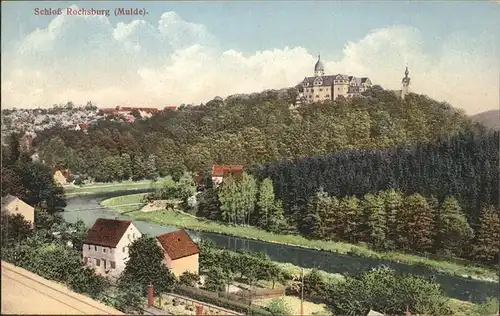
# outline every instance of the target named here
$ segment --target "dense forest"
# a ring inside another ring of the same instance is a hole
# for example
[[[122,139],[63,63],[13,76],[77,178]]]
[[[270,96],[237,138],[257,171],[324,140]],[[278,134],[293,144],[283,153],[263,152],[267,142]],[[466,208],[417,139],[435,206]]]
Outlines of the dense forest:
[[[434,143],[420,143],[413,146],[402,146],[385,150],[347,150],[335,152],[325,156],[317,156],[274,162],[254,169],[254,173],[258,174],[260,178],[271,178],[274,184],[277,197],[283,201],[287,214],[293,214],[295,208],[304,204],[321,188],[331,195],[338,196],[354,196],[361,197],[368,193],[374,193],[392,188],[400,190],[406,194],[417,193],[443,201],[447,196],[454,196],[463,206],[468,218],[474,226],[477,222],[480,208],[489,205],[497,205],[499,197],[499,133],[483,133],[468,131],[452,137],[446,137]]]
[[[134,124],[109,121],[101,121],[90,127],[87,134],[82,131],[64,130],[55,128],[41,133],[33,143],[44,163],[68,168],[75,174],[100,181],[112,181],[130,178],[151,178],[168,174],[180,175],[183,170],[196,171],[209,169],[212,163],[254,165],[285,159],[326,154],[330,152],[348,149],[380,149],[409,144],[433,142],[444,136],[453,135],[474,127],[464,114],[445,103],[440,103],[421,95],[411,94],[403,102],[391,92],[375,86],[362,97],[309,105],[291,109],[289,105],[295,98],[294,89],[284,93],[269,91],[257,94],[228,97],[225,101],[218,97],[201,106],[183,107],[176,111],[166,110],[146,120],[137,120]]]

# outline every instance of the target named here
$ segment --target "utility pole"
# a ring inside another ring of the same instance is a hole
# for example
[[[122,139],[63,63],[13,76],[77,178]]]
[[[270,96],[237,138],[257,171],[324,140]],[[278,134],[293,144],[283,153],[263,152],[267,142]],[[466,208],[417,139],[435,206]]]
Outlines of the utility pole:
[[[300,311],[300,315],[303,316],[304,316],[304,311],[303,307],[304,299],[304,270],[305,269],[301,268],[301,298]]]

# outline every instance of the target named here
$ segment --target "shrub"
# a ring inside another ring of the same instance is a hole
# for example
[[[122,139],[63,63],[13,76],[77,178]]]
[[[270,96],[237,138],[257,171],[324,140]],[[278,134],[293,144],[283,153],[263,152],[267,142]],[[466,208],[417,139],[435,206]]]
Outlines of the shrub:
[[[274,315],[292,315],[292,310],[290,306],[285,302],[283,298],[274,298],[266,307],[266,309],[272,313]]]
[[[451,313],[447,306],[447,300],[444,296],[439,284],[421,277],[409,275],[396,274],[393,269],[385,268],[377,268],[361,274],[353,278],[346,278],[346,281],[330,287],[328,296],[329,300],[328,304],[333,311],[338,314],[353,315],[365,315],[371,309],[387,314],[402,314],[407,310],[413,314],[437,315],[436,316],[448,315]]]
[[[179,278],[179,283],[183,285],[188,286],[195,287],[200,281],[200,277],[198,274],[185,271],[187,272],[182,273],[180,277]]]
[[[495,315],[499,310],[499,300],[496,298],[488,298],[488,299],[480,304],[475,305],[473,311],[473,315],[476,316],[488,316]]]

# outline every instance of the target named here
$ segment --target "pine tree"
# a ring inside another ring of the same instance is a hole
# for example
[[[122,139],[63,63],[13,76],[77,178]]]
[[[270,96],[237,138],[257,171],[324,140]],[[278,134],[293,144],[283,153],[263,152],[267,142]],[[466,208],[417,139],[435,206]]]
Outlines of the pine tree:
[[[386,233],[387,231],[387,220],[384,203],[384,198],[380,195],[376,195],[368,194],[364,196],[363,205],[364,231],[362,234],[364,241],[368,242],[377,249],[385,249],[387,245]]]
[[[473,237],[473,231],[469,225],[465,216],[457,200],[452,197],[447,197],[441,205],[437,219],[436,249],[443,252],[447,255],[453,254],[454,255],[461,255],[465,246],[466,246]]]
[[[474,241],[474,259],[487,263],[492,263],[498,255],[500,248],[499,244],[500,236],[500,218],[499,211],[492,206],[490,206],[482,209],[479,221],[479,225],[476,233],[476,237]]]
[[[328,200],[329,198],[326,192],[321,188],[316,195],[311,199],[304,210],[301,220],[300,228],[302,233],[309,237],[318,239],[325,237],[325,229],[324,220],[326,219],[326,215],[328,206]]]
[[[336,234],[337,229],[336,228],[339,224],[340,219],[339,218],[339,201],[337,197],[331,196],[328,200],[328,208],[326,209],[326,213],[324,221],[325,230],[325,234],[327,239],[332,239],[334,240],[339,238]]]
[[[361,212],[360,211],[360,203],[359,199],[354,196],[346,196],[341,199],[339,207],[340,217],[339,226],[336,227],[340,230],[337,234],[343,239],[351,243],[358,242],[360,234],[358,230],[360,219]]]
[[[403,224],[397,219],[402,216],[403,198],[402,192],[392,189],[385,191],[379,193],[384,200],[385,211],[387,218],[386,222],[387,224],[387,233],[386,231],[387,245],[388,249],[395,250],[397,246],[399,235],[403,230],[405,228],[398,227],[398,224]]]
[[[406,230],[401,232],[401,233],[408,245],[402,245],[407,251],[411,250],[419,252],[426,252],[431,250],[433,245],[433,235],[435,224],[434,215],[425,198],[419,194],[414,194],[405,198],[403,205],[404,211],[400,220],[406,223],[402,225]]]

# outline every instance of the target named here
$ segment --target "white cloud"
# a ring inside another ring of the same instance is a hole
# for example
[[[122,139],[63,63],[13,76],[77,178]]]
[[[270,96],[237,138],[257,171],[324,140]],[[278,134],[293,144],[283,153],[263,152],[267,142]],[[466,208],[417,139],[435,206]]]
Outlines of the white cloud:
[[[76,17],[58,16],[44,29],[38,29],[26,36],[16,49],[2,54],[2,85],[2,107],[23,107],[46,106],[71,100],[78,104],[91,100],[102,106],[113,107],[120,104],[163,107],[168,104],[193,103],[205,102],[217,95],[224,96],[236,93],[246,93],[295,85],[305,77],[311,75],[316,58],[303,47],[277,48],[248,54],[234,50],[221,50],[216,38],[203,26],[185,21],[174,12],[165,12],[156,25],[143,20],[112,25],[106,17]],[[495,107],[498,101],[499,62],[491,55],[488,36],[473,40],[462,34],[454,35],[432,54],[425,51],[422,36],[417,29],[405,26],[394,26],[372,31],[359,41],[346,43],[340,60],[325,60],[326,73],[346,73],[358,76],[369,76],[373,82],[390,89],[399,89],[405,65],[409,66],[413,90],[450,103],[472,114]]]

